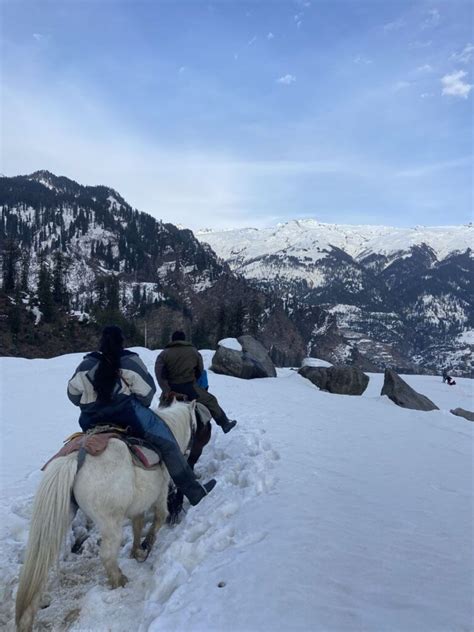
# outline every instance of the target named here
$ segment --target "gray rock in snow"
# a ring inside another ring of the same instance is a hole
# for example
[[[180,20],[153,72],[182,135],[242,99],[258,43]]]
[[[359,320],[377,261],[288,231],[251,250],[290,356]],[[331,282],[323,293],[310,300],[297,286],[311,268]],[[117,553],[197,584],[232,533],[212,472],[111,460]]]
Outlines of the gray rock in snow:
[[[454,415],[458,416],[463,417],[468,420],[474,422],[474,412],[461,408],[457,407],[459,408],[449,410]]]
[[[359,369],[355,367],[349,366],[315,367],[305,366],[299,370],[299,374],[308,379],[322,390],[335,394],[360,395],[365,391],[369,382],[369,377]]]
[[[242,351],[239,351],[221,346],[219,346],[212,359],[212,363],[210,369],[215,373],[227,375],[244,379],[250,379],[266,377],[276,377],[276,369],[265,348],[256,340],[252,336],[244,335],[237,338],[242,347]]]
[[[401,407],[406,408],[423,411],[439,410],[439,409],[430,399],[414,390],[394,371],[386,368],[383,387],[381,391],[381,395],[386,395],[397,405]]]

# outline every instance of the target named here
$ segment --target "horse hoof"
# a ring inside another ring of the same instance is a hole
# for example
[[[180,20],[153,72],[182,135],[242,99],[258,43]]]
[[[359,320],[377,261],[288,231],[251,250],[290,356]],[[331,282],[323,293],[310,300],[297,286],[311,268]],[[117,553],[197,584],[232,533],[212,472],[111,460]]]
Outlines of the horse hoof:
[[[122,572],[119,577],[116,579],[110,581],[111,588],[114,589],[122,587],[125,587],[129,580],[128,579]]]
[[[167,518],[167,523],[171,525],[175,525],[181,522],[183,510],[179,510],[178,512],[170,512]]]
[[[140,547],[140,548],[132,552],[132,556],[136,561],[140,563],[145,561],[148,557],[151,550],[151,547],[145,542],[143,542]]]

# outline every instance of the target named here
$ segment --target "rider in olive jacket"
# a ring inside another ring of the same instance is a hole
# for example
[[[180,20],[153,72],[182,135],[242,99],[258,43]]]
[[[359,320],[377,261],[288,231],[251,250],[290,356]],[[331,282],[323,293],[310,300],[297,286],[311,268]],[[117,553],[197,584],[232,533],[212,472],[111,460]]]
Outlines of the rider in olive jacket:
[[[158,356],[155,365],[155,375],[165,397],[171,392],[184,394],[191,400],[196,400],[208,408],[213,418],[226,434],[237,424],[236,420],[230,420],[220,406],[215,396],[209,393],[196,382],[204,371],[202,356],[190,342],[186,341],[184,331],[175,331],[172,336],[172,340]]]

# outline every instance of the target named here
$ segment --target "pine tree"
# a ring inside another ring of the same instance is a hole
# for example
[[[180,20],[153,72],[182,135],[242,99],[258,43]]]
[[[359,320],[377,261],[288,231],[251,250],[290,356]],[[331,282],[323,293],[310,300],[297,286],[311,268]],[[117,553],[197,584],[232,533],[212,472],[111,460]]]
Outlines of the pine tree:
[[[54,258],[53,281],[53,298],[55,303],[63,307],[67,308],[69,304],[69,298],[66,286],[65,276],[66,270],[66,262],[64,256],[61,251],[56,251]]]
[[[40,267],[38,279],[38,293],[39,307],[45,322],[50,322],[54,320],[55,313],[52,288],[52,283],[51,274],[43,258],[40,263]]]
[[[14,303],[11,307],[10,311],[8,315],[8,321],[11,333],[15,336],[19,334],[21,329],[21,297],[19,288],[17,285],[15,292],[15,296]]]
[[[3,284],[3,290],[8,293],[14,291],[18,281],[17,276],[17,266],[20,256],[20,250],[16,241],[12,239],[8,239],[4,245],[2,260]]]
[[[28,292],[29,269],[30,267],[30,251],[25,251],[21,258],[21,267],[20,284],[22,292]]]

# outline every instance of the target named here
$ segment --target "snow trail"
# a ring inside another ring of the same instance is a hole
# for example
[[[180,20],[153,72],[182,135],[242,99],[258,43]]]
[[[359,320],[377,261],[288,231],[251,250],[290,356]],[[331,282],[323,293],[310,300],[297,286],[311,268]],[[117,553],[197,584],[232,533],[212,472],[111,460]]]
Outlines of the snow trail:
[[[472,621],[472,424],[447,412],[454,407],[472,408],[472,380],[460,379],[456,388],[443,385],[439,376],[407,376],[409,384],[436,402],[442,410],[425,413],[400,409],[379,395],[383,376],[374,374],[364,397],[337,396],[322,392],[292,370],[281,369],[277,378],[246,381],[210,374],[210,390],[216,394],[226,412],[240,423],[226,436],[214,424],[213,436],[196,468],[203,480],[215,475],[219,484],[199,506],[189,509],[178,526],[162,528],[150,557],[142,565],[128,558],[131,546],[131,527],[126,524],[119,561],[130,582],[125,588],[109,591],[98,555],[97,532],[92,528],[80,554],[71,553],[71,545],[89,532],[83,514],[76,515],[59,573],[51,577],[45,608],[39,611],[37,629],[43,631],[145,632],[230,632],[340,630],[403,632],[467,632]],[[12,630],[13,600],[28,529],[33,493],[42,474],[37,470],[77,425],[77,413],[65,397],[64,386],[81,355],[76,354],[46,361],[0,359],[7,384],[2,421],[3,444],[0,549],[0,629]],[[36,382],[40,401],[29,401],[19,395],[25,383]],[[139,349],[150,369],[157,353]],[[206,366],[212,353],[204,352]],[[22,456],[24,443],[30,451]]]

